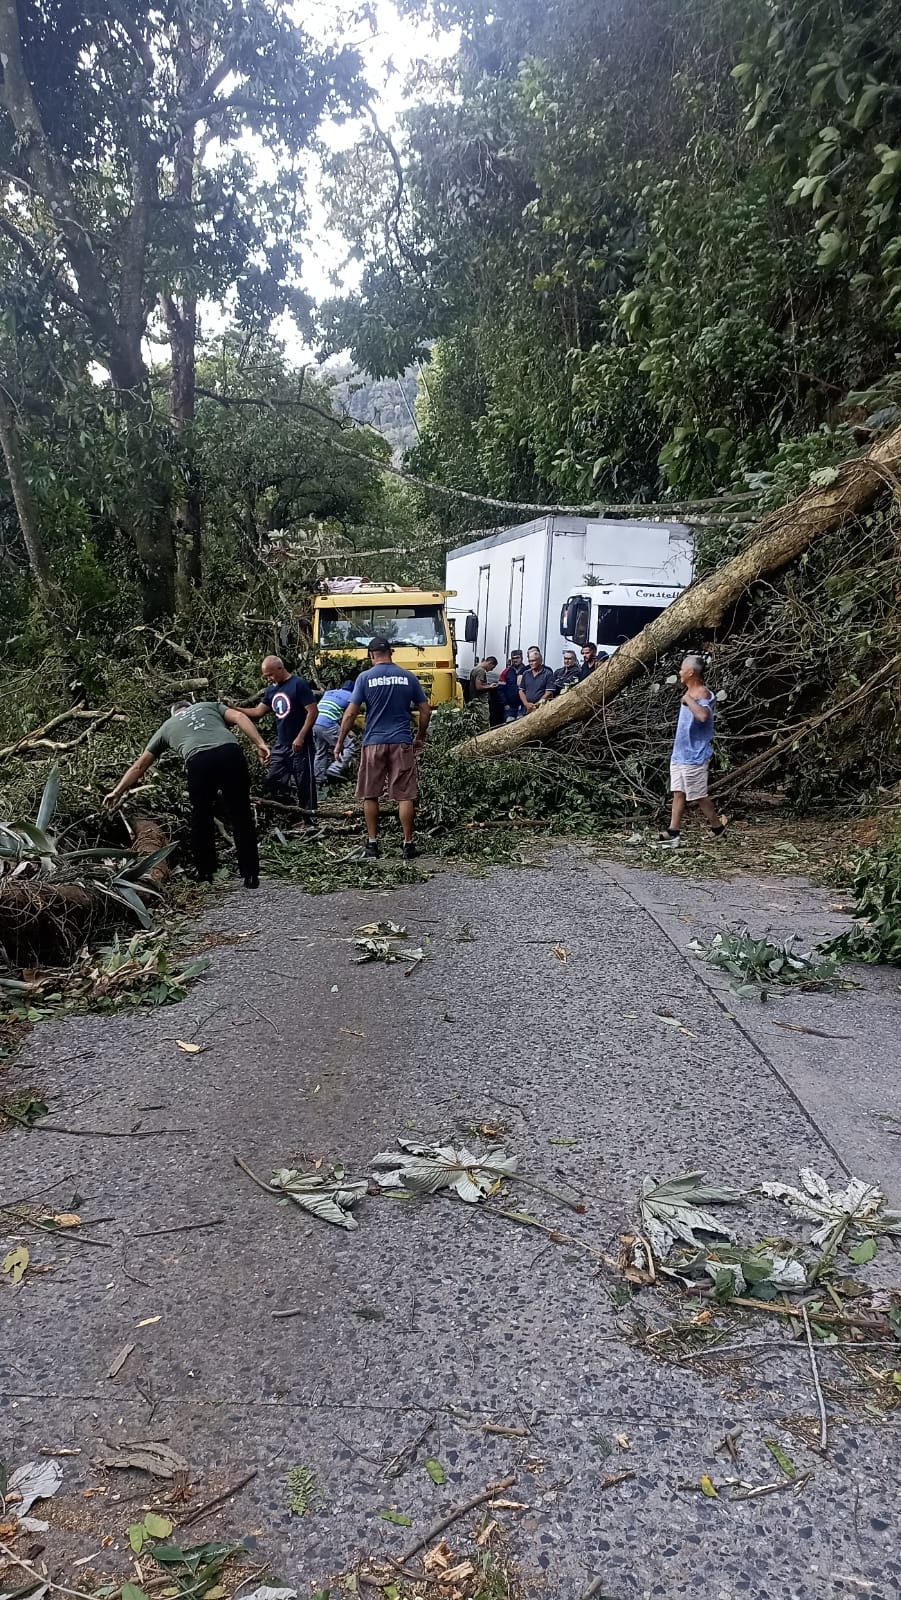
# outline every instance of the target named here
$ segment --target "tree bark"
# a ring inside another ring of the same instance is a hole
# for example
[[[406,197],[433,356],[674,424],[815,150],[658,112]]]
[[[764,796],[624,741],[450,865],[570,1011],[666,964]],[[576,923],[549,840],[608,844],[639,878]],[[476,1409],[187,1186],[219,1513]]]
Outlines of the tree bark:
[[[173,532],[176,557],[176,599],[179,612],[188,609],[193,591],[200,585],[202,576],[201,535],[201,503],[197,486],[192,437],[196,411],[196,349],[197,315],[196,298],[188,295],[178,301],[167,295],[163,300],[169,335],[171,359],[170,410],[173,432],[179,445],[180,465],[185,487],[173,506],[174,524]]]
[[[196,382],[197,296],[191,284],[161,297],[169,334],[171,359],[170,410],[173,429],[179,448],[184,489],[173,508],[173,527],[176,556],[176,599],[179,612],[185,612],[202,580],[201,507],[193,445],[193,434],[196,411]],[[181,126],[175,151],[173,169],[173,196],[180,204],[180,226],[185,231],[186,257],[194,255],[196,230],[193,208],[198,151],[196,123],[190,120]],[[209,40],[193,37],[186,19],[179,30],[179,58],[177,72],[177,94],[182,104],[194,101],[206,77],[209,55]]]
[[[4,389],[0,384],[0,443],[31,570],[43,602],[49,608],[53,606],[57,597],[39,524],[36,506],[24,470],[17,427]]]
[[[896,428],[863,456],[841,466],[833,484],[809,489],[794,501],[764,518],[756,538],[744,549],[705,578],[694,583],[582,683],[523,718],[467,740],[456,747],[456,753],[470,759],[505,756],[529,744],[540,743],[566,725],[588,719],[609,702],[641,672],[693,630],[715,628],[746,589],[761,578],[784,569],[819,538],[837,529],[846,518],[866,512],[887,483],[897,483],[893,475],[901,462],[901,428]]]

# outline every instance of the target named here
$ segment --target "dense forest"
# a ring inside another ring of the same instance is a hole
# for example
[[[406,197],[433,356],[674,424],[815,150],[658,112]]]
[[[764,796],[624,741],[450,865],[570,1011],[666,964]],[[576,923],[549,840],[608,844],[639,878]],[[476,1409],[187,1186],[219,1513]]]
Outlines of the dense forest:
[[[437,19],[462,28],[461,50],[405,120],[403,182],[378,136],[335,164],[335,213],[367,263],[359,295],[328,308],[331,337],[374,374],[400,372],[435,339],[414,462],[426,475],[485,493],[550,503],[702,495],[769,476],[806,440],[809,457],[820,465],[854,445],[849,428],[878,411],[881,424],[900,393],[896,358],[901,322],[901,43],[896,8],[879,0],[702,4],[697,0],[577,0],[503,0],[494,8],[439,4]],[[478,521],[478,514],[435,503],[439,524]]]

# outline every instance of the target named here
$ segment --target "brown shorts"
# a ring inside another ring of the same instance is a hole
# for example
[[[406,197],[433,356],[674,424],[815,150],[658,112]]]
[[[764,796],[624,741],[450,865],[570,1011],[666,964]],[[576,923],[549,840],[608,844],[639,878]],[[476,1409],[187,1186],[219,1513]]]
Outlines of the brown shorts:
[[[361,747],[355,796],[360,799],[380,799],[384,793],[396,801],[415,801],[418,793],[418,780],[416,759],[411,745],[375,743]]]

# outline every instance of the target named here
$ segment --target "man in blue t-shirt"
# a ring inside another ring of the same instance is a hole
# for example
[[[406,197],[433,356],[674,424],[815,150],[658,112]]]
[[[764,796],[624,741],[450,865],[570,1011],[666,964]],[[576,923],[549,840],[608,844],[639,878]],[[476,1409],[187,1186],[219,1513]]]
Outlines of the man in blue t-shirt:
[[[272,744],[268,773],[268,785],[275,794],[290,795],[293,784],[296,789],[298,804],[309,816],[312,825],[317,809],[317,794],[314,770],[312,729],[317,715],[317,701],[310,684],[296,674],[289,673],[280,657],[267,656],[261,664],[261,674],[269,685],[256,706],[244,710],[244,714],[255,722],[271,711],[276,720],[276,738]]]
[[[668,829],[658,836],[664,847],[675,848],[680,844],[681,825],[687,805],[697,805],[717,837],[724,832],[726,824],[708,795],[708,772],[714,734],[715,696],[704,681],[705,664],[703,656],[692,654],[685,657],[680,668],[679,676],[684,688],[672,753],[670,770],[672,797],[671,823]]]
[[[378,858],[379,801],[384,792],[397,801],[403,837],[402,855],[405,861],[414,859],[417,853],[413,840],[413,824],[418,785],[416,758],[423,746],[432,709],[417,676],[392,662],[392,648],[387,638],[379,634],[371,639],[368,649],[372,665],[358,677],[342,719],[335,747],[335,759],[340,761],[344,746],[360,710],[365,707],[365,720],[356,791],[357,797],[362,799],[367,830],[366,858]],[[418,712],[418,729],[414,740],[410,716],[415,707]]]
[[[528,663],[521,677],[519,691],[519,698],[526,714],[534,712],[542,702],[553,697],[554,687],[554,672],[544,664],[541,652],[535,645],[528,649]]]

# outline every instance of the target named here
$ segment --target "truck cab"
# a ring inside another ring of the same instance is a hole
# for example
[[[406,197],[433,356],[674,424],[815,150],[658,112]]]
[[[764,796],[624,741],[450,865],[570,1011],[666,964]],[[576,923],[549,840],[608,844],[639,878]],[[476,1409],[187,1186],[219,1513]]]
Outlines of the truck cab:
[[[391,583],[371,583],[359,578],[328,579],[324,591],[315,597],[313,607],[313,642],[317,667],[327,667],[330,658],[343,663],[351,658],[362,672],[368,664],[367,646],[372,637],[381,633],[391,641],[395,662],[415,673],[423,685],[431,704],[462,703],[456,677],[454,639],[447,612],[448,591],[422,590]]]

